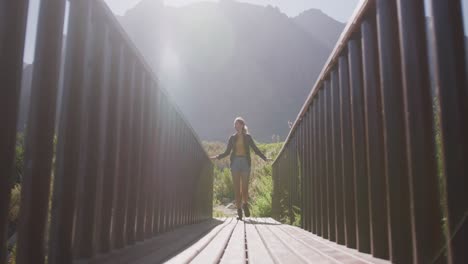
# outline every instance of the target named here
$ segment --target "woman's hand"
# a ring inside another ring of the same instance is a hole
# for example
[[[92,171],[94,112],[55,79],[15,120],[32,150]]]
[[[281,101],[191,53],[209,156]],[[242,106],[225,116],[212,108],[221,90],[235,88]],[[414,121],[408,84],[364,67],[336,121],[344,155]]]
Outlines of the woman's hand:
[[[211,160],[215,160],[219,157],[217,156],[211,156],[210,158]]]

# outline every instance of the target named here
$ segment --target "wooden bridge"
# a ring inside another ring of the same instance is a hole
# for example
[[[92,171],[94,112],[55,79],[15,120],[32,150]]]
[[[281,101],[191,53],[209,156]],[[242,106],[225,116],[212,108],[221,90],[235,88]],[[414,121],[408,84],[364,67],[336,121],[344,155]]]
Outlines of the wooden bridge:
[[[98,255],[94,259],[83,261],[85,263],[113,264],[126,263],[146,264],[163,262],[172,264],[185,263],[290,263],[360,263],[364,264],[375,263],[379,264],[390,263],[389,261],[375,258],[370,255],[356,251],[329,241],[297,227],[282,224],[270,218],[248,218],[241,221],[234,218],[220,218],[204,221],[196,224],[186,225],[171,232],[161,234],[140,244],[104,255]]]
[[[212,218],[213,166],[191,126],[158,83],[157,78],[102,0],[70,0],[67,42],[62,48],[66,0],[41,0],[29,121],[27,126],[16,263],[157,263],[165,261],[172,263],[401,263],[468,263],[468,84],[460,0],[431,0],[432,8],[431,28],[427,31],[423,0],[363,0],[339,40],[292,128],[278,158],[273,165],[273,219],[248,218],[244,221]],[[6,241],[11,173],[14,167],[16,126],[24,47],[28,0],[0,0],[0,189],[0,264],[7,263]],[[63,93],[56,123],[57,95],[63,73]],[[302,229],[277,222],[294,223],[299,216]],[[65,59],[60,55],[65,47]]]

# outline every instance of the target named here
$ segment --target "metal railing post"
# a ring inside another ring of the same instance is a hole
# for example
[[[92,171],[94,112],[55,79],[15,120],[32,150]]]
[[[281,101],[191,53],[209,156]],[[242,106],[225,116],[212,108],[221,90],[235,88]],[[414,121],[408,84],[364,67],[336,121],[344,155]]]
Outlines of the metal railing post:
[[[339,67],[336,67],[331,73],[331,95],[332,103],[331,114],[333,146],[332,145],[334,165],[333,164],[334,171],[333,178],[334,176],[335,208],[335,224],[336,242],[339,244],[345,244],[344,225],[344,199],[343,176],[342,165],[343,167],[342,152],[341,119],[341,115],[340,92]]]
[[[348,44],[349,54],[351,101],[351,115],[353,136],[354,176],[355,174],[355,188],[357,240],[357,247],[361,252],[370,253],[370,235],[369,202],[368,195],[369,197],[367,170],[364,116],[364,104],[362,70],[361,46],[359,40],[355,39],[351,39]]]
[[[467,178],[468,172],[468,142],[467,138],[468,132],[468,88],[468,80],[466,56],[465,40],[463,26],[463,18],[461,1],[457,0],[449,1],[437,1],[431,0],[434,41],[434,51],[432,55],[436,62],[435,76],[438,99],[440,103],[440,123],[442,156],[443,168],[447,206],[446,212],[448,229],[446,239],[448,246],[447,254],[449,263],[468,263],[468,252],[466,248],[468,241],[468,226],[467,222],[468,202],[468,182]]]
[[[29,0],[18,0],[16,1],[4,1],[1,6],[0,25],[0,82],[2,86],[0,93],[0,123],[3,127],[0,131],[0,264],[6,263],[7,254],[7,248],[6,243],[8,232],[8,214],[10,203],[11,181],[12,174],[14,174],[16,134],[17,123],[23,66],[23,55],[25,43],[26,27]]]
[[[385,170],[387,186],[387,197],[389,237],[389,256],[391,261],[395,263],[408,263],[412,261],[411,241],[412,239],[410,216],[409,183],[407,168],[404,114],[403,97],[403,92],[401,80],[399,38],[396,6],[396,2],[378,0],[376,3],[376,12],[379,55],[380,83],[383,119],[384,140],[385,152]]]
[[[35,63],[32,84],[30,110],[25,140],[24,173],[24,179],[22,184],[21,203],[21,208],[18,226],[17,259],[17,263],[23,264],[30,263],[44,263],[45,257],[43,247],[49,202],[50,183],[54,150],[55,109],[59,83],[58,82],[60,70],[60,58],[62,47],[62,37],[65,9],[65,0],[52,0],[50,1],[42,1],[40,5],[35,54]]]
[[[375,257],[384,258],[388,258],[388,245],[387,212],[386,195],[385,168],[382,120],[382,113],[380,89],[378,61],[378,55],[376,31],[374,18],[371,13],[370,17],[365,18],[361,25],[363,76],[365,124],[367,164],[367,169],[369,188],[370,222],[371,252]]]
[[[355,179],[353,162],[352,135],[350,94],[348,53],[346,49],[346,53],[339,57],[339,75],[340,89],[339,94],[340,100],[341,134],[342,148],[341,157],[343,164],[342,169],[344,198],[344,228],[345,244],[351,248],[356,248],[356,220],[355,191]]]
[[[424,0],[397,0],[397,6],[399,22],[401,62],[405,116],[405,129],[407,145],[408,170],[410,185],[411,218],[413,237],[413,263],[425,263],[432,262],[438,252],[443,246],[443,239],[441,223],[441,215],[435,155],[433,124],[433,110],[431,94],[426,38],[426,20],[424,10]]]

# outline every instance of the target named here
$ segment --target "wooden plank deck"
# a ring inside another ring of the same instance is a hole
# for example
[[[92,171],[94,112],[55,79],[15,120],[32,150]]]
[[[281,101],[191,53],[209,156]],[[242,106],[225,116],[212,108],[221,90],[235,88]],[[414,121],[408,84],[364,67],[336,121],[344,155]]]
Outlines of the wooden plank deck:
[[[354,264],[363,263],[367,264],[372,263],[391,263],[386,260],[377,259],[368,254],[364,254],[321,238],[299,228],[282,224],[270,218],[249,218],[239,221],[234,218],[225,218],[223,219],[216,219],[195,225],[183,227],[161,235],[147,242],[129,249],[119,257],[118,263],[135,263],[139,264],[156,263],[168,263],[172,264],[185,263],[224,263],[228,264],[263,263],[333,263]]]

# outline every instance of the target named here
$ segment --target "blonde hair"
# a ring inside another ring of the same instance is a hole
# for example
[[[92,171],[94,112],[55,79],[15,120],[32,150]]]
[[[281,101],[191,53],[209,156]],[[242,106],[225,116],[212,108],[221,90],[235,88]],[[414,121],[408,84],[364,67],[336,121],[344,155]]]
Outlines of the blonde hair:
[[[237,122],[241,123],[243,125],[242,132],[244,134],[248,134],[248,128],[245,121],[242,117],[237,117],[234,122],[234,124]]]

